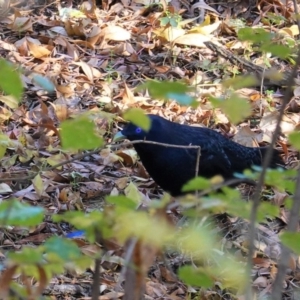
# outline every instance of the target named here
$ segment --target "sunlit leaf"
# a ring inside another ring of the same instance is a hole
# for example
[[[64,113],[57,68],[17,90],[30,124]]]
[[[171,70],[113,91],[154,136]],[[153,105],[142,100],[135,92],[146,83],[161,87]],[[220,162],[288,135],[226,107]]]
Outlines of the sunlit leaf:
[[[129,198],[125,196],[121,195],[117,196],[107,196],[106,199],[107,202],[119,206],[130,209],[134,210],[135,208],[136,210],[136,202]]]
[[[241,76],[236,76],[236,77],[224,80],[222,83],[225,88],[229,88],[229,87],[235,90],[248,87],[251,87],[257,84],[257,79],[255,76],[251,75],[239,75]]]
[[[293,147],[295,147],[299,152],[300,150],[300,133],[298,130],[297,132],[293,132],[290,134],[289,135],[289,140]]]
[[[103,139],[95,133],[95,124],[91,120],[86,117],[80,117],[73,120],[67,120],[61,123],[61,133],[62,147],[65,149],[81,150],[86,149],[92,149],[100,147],[103,143]]]
[[[275,56],[277,56],[283,59],[285,59],[291,55],[292,51],[293,50],[289,47],[288,46],[271,43],[264,43],[260,48],[262,51],[271,53]]]
[[[213,282],[214,282],[212,277],[208,275],[208,271],[201,269],[197,269],[193,266],[184,266],[179,269],[178,274],[180,279],[185,283],[189,285],[194,286],[205,288],[208,288],[212,286]]]
[[[261,204],[260,202],[260,207],[258,211],[257,217],[257,221],[260,222],[264,221],[266,217],[266,216],[279,217],[279,207],[272,204],[268,202],[262,202]]]
[[[280,237],[280,239],[284,245],[291,249],[294,252],[298,255],[300,255],[300,233],[288,232],[284,232]]]
[[[137,204],[140,204],[141,200],[141,195],[137,187],[134,183],[130,182],[126,188],[125,188],[124,192],[126,196],[132,200]]]
[[[45,242],[44,246],[46,250],[46,252],[55,254],[64,262],[71,261],[76,258],[80,257],[80,251],[77,245],[73,242],[67,239],[56,236],[53,236]]]
[[[4,225],[19,226],[33,226],[38,224],[42,222],[44,209],[40,207],[27,205],[16,200],[11,200],[0,203],[0,224]]]
[[[23,87],[20,75],[16,70],[16,68],[11,64],[5,60],[4,59],[0,59],[0,89],[2,89],[5,93],[14,96],[18,101],[19,99],[20,102],[23,91]]]
[[[202,177],[197,177],[190,180],[183,186],[182,191],[184,192],[200,190],[204,190],[210,188],[212,185],[210,181],[210,180],[207,179]]]
[[[295,177],[296,177],[296,173],[295,170],[289,170],[287,171],[283,169],[279,168],[277,169],[268,169],[267,172],[265,179],[265,183],[271,186],[275,186],[277,190],[285,191],[286,190],[292,193],[294,193],[296,183],[294,180],[290,180],[290,178]]]
[[[10,139],[5,135],[0,133],[0,159],[4,156],[7,148],[10,144]]]
[[[245,98],[242,98],[237,95],[233,93],[228,99],[220,99],[212,97],[209,98],[209,99],[215,108],[216,107],[221,108],[226,115],[227,115],[231,122],[235,124],[243,120],[250,115],[251,115],[251,106]]]
[[[150,95],[154,98],[164,100],[166,101],[171,100],[176,100],[179,104],[184,105],[189,105],[193,106],[197,105],[195,98],[187,94],[191,89],[185,84],[178,82],[169,82],[167,81],[161,82],[149,80],[139,88],[145,88],[149,90]]]
[[[243,41],[251,41],[255,43],[260,43],[268,41],[270,41],[272,37],[272,34],[264,29],[262,28],[258,28],[247,27],[239,29],[238,34],[238,38]]]
[[[150,119],[145,114],[143,110],[139,108],[132,108],[128,110],[123,114],[124,119],[125,119],[131,122],[137,126],[142,128],[143,130],[147,131],[150,129],[151,123]]]
[[[16,263],[29,265],[30,264],[39,264],[43,263],[44,260],[43,255],[43,250],[42,252],[40,248],[34,249],[36,248],[23,248],[21,252],[11,252],[9,253],[9,257],[12,261]]]

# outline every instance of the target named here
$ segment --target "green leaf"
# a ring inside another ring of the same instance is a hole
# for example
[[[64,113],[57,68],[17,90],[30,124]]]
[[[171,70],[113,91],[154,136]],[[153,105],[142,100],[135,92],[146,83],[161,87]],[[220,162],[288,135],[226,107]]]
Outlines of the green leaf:
[[[91,120],[84,116],[76,118],[78,119],[64,121],[61,125],[61,134],[62,146],[64,149],[81,150],[87,150],[96,148],[100,147],[103,143],[103,138],[95,134],[95,124]]]
[[[201,177],[197,177],[190,180],[182,187],[182,191],[184,192],[200,190],[204,190],[209,188],[213,185],[212,184],[208,179]]]
[[[290,210],[292,209],[293,203],[293,199],[289,197],[288,197],[284,199],[284,205],[285,209]]]
[[[179,278],[187,284],[193,286],[201,287],[204,288],[208,288],[212,286],[214,282],[211,277],[206,270],[199,268],[201,269],[195,269],[195,267],[191,266],[184,266],[180,268],[178,272]]]
[[[257,215],[257,221],[260,222],[264,221],[266,217],[266,216],[279,217],[279,207],[274,205],[269,202],[268,202],[264,201],[266,202],[261,202],[260,205]]]
[[[45,90],[49,92],[50,93],[54,91],[55,91],[55,87],[53,83],[47,78],[38,74],[34,74],[32,79],[33,81],[34,82]]]
[[[251,208],[251,204],[252,203],[243,201],[239,192],[235,189],[228,187],[223,187],[222,189],[223,193],[218,195],[219,199],[221,199],[223,204],[225,208],[223,211],[226,211],[226,213],[234,215],[242,218],[249,219],[250,215]]]
[[[262,28],[258,28],[244,27],[246,28],[241,28],[238,32],[238,38],[243,41],[251,41],[255,43],[261,43],[266,42],[271,40],[272,36],[269,32]]]
[[[19,99],[20,102],[23,91],[23,87],[20,75],[15,69],[15,67],[10,63],[3,59],[0,59],[0,89],[2,89],[5,93],[14,96],[18,101]]]
[[[187,94],[183,94],[171,92],[170,91],[167,95],[168,99],[172,99],[177,101],[180,104],[185,106],[189,106],[189,105],[193,106],[197,105],[197,103],[194,98]]]
[[[4,146],[0,144],[0,159],[3,158],[6,152],[6,149],[8,149]]]
[[[164,17],[160,18],[160,24],[161,26],[165,26],[170,22],[170,18],[168,17]]]
[[[233,78],[228,79],[223,81],[222,84],[225,88],[229,88],[229,87],[235,90],[247,87],[251,87],[256,84],[257,84],[258,81],[256,77],[252,75],[241,75]]]
[[[176,28],[178,26],[178,22],[175,18],[171,18],[170,21],[170,25],[174,28]]]
[[[262,18],[263,24],[275,25],[280,25],[280,23],[287,22],[287,20],[284,16],[277,13],[268,12],[265,16],[266,17]]]
[[[290,133],[288,138],[292,146],[296,148],[299,152],[300,150],[300,132],[295,132],[297,131]]]
[[[281,240],[283,244],[289,248],[298,255],[300,255],[300,233],[288,232],[284,232],[280,237]]]
[[[125,188],[124,192],[126,196],[136,203],[136,205],[141,203],[141,195],[138,189],[134,183],[130,182],[126,188]]]
[[[30,265],[42,264],[44,261],[42,248],[25,248],[27,247],[23,248],[21,252],[10,252],[9,254],[9,258],[14,262],[18,264],[23,264]]]
[[[71,261],[80,257],[81,253],[77,245],[72,241],[68,240],[68,239],[55,236],[53,236],[46,241],[44,245],[47,254],[54,254],[57,258],[61,259],[64,263]],[[50,256],[53,257],[55,256]]]
[[[96,238],[96,232],[101,230],[101,231],[105,230],[104,226],[106,226],[105,221],[103,217],[103,213],[99,211],[92,211],[91,213],[87,214],[86,214],[82,212],[69,211],[69,212],[64,213],[64,215],[53,215],[53,219],[55,222],[66,221],[68,222],[78,229],[83,230],[85,231],[85,235],[88,240],[92,243],[95,242]]]
[[[148,116],[146,115],[145,114],[143,110],[139,108],[132,108],[128,110],[123,114],[124,119],[125,119],[131,122],[137,126],[142,128],[143,130],[148,131],[149,131],[151,124],[151,122]]]
[[[240,201],[231,201],[228,205],[226,209],[226,213],[245,219],[249,219],[250,217],[251,208],[250,204],[246,202],[241,202],[244,200],[240,199],[238,200]]]
[[[275,56],[277,56],[282,59],[285,59],[291,55],[291,48],[288,47],[284,45],[281,45],[273,43],[266,43],[261,45],[260,49],[265,52],[269,52],[273,54]]]
[[[0,225],[23,226],[31,226],[38,225],[43,219],[43,215],[44,209],[40,207],[32,206],[22,203],[14,199],[10,199],[9,201],[2,202],[0,205]]]
[[[56,222],[65,221],[70,223],[74,226],[79,229],[85,230],[91,227],[95,227],[95,225],[101,221],[102,217],[102,213],[98,211],[94,211],[88,214],[78,211],[69,211],[61,215],[53,215],[53,220]]]
[[[5,135],[0,133],[0,160],[5,155],[7,147],[9,147],[11,144],[11,142],[8,136]]]
[[[135,210],[137,206],[136,202],[129,198],[125,196],[121,195],[117,196],[108,196],[105,198],[107,203],[110,203],[120,207],[126,208],[131,210]]]
[[[295,185],[297,183],[289,178],[296,177],[296,170],[286,170],[282,169],[278,168],[280,169],[268,169],[266,174],[265,183],[268,185],[276,187],[276,189],[282,191],[282,192],[286,190],[290,192],[294,193],[295,189]]]
[[[231,98],[227,99],[220,99],[212,97],[209,97],[209,99],[213,105],[214,107],[218,107],[222,109],[223,111],[228,117],[232,123],[236,124],[240,122],[246,118],[247,117],[251,115],[251,107],[247,100],[244,98],[239,97],[239,96],[234,93],[229,97]]]
[[[174,238],[174,234],[171,226],[161,219],[148,215],[144,212],[138,211],[140,212],[125,210],[118,210],[117,213],[119,213],[116,218],[117,224],[118,224],[114,231],[114,236],[118,238],[122,243],[126,241],[129,237],[135,236],[140,239],[154,246],[154,247],[158,246],[160,247],[164,245]]]
[[[150,80],[149,80],[140,87],[140,88],[144,88],[148,89],[150,94],[153,98],[160,99],[168,101],[169,100],[176,100],[179,104],[184,105],[191,106],[195,106],[198,104],[194,97],[189,96],[191,95],[186,94],[191,90],[186,84],[178,82],[169,82],[167,81],[161,82]]]

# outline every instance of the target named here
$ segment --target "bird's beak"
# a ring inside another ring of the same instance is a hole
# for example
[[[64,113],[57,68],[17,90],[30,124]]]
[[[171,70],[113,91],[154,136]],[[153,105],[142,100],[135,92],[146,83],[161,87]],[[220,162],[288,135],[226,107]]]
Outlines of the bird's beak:
[[[119,131],[113,138],[113,142],[115,142],[126,139],[126,136],[123,135],[121,131]]]

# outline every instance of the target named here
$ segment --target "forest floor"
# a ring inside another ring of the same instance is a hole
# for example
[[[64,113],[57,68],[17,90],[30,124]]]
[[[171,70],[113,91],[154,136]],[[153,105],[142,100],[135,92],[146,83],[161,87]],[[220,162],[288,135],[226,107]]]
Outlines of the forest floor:
[[[250,1],[222,1],[218,4],[209,1],[205,4],[174,0],[153,5],[147,0],[103,1],[93,8],[93,2],[75,3],[43,3],[30,1],[24,2],[3,2],[0,12],[0,56],[23,69],[22,80],[25,90],[21,104],[2,97],[0,111],[1,131],[15,143],[1,157],[2,172],[0,196],[3,200],[14,198],[27,203],[44,207],[47,214],[42,223],[26,232],[16,226],[9,227],[0,235],[1,255],[4,261],[8,251],[18,251],[25,246],[35,247],[54,234],[65,235],[72,230],[68,224],[52,223],[51,215],[71,210],[91,211],[103,208],[105,196],[123,193],[131,178],[146,202],[162,193],[145,171],[134,150],[122,149],[114,151],[107,148],[64,164],[78,153],[62,152],[56,128],[64,121],[83,113],[89,113],[96,125],[98,134],[103,136],[106,144],[111,144],[113,136],[125,124],[121,113],[130,108],[140,108],[146,112],[160,115],[170,120],[190,125],[203,124],[246,146],[267,145],[271,140],[285,92],[284,86],[263,83],[261,67],[275,67],[283,73],[291,71],[293,59],[285,60],[260,54],[253,45],[236,37],[240,27],[260,27],[279,36],[283,44],[296,43],[298,33],[292,20],[294,9],[289,1],[285,4],[277,0],[263,1],[257,6]],[[284,206],[287,193],[270,188],[264,192],[265,198],[279,208],[277,219],[268,219],[259,229],[256,246],[257,252],[253,260],[253,288],[261,298],[269,294],[277,269],[276,263],[280,253],[278,234],[287,224],[289,212]],[[145,299],[191,299],[196,295],[202,299],[245,299],[237,291],[226,289],[216,280],[213,288],[199,290],[186,287],[157,257],[147,276]],[[228,98],[228,90],[222,86],[222,82],[249,73],[258,75],[259,83],[256,87],[239,88],[236,93],[247,99],[253,113],[237,125],[233,123],[225,112],[212,106],[209,96]],[[164,81],[180,81],[193,88],[199,106],[191,108],[174,101],[164,102],[149,96],[147,92],[135,88],[149,78]],[[52,279],[45,293],[55,299],[90,299],[93,270],[82,273],[67,273]],[[223,215],[217,218],[218,230],[223,236],[223,247],[245,262],[248,222],[237,218]],[[276,148],[280,150],[289,169],[297,167],[297,152],[288,144],[287,135],[298,128],[300,104],[297,86],[285,112]],[[123,296],[122,290],[116,293],[121,264],[117,260],[123,255],[119,250],[108,246],[106,255],[101,262],[101,299],[117,299]],[[300,284],[299,259],[296,255],[291,257],[290,270],[285,280],[285,299],[297,299],[296,289]],[[74,240],[84,253],[91,254],[100,252],[102,245],[89,243],[84,239],[75,237]],[[36,73],[48,78],[55,84],[55,92],[47,93],[33,78]],[[169,264],[174,271],[187,260],[168,253]],[[53,167],[60,163],[61,167],[49,168],[33,179],[30,175],[47,165]],[[251,196],[252,188],[243,185],[240,189],[245,198]],[[181,217],[176,214],[172,216],[174,223]],[[206,13],[199,16],[199,6]],[[83,134],[74,130],[74,136]]]

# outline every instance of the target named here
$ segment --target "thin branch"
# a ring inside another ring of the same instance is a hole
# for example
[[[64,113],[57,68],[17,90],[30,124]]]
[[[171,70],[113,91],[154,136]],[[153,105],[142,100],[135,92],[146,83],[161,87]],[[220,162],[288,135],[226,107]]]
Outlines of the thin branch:
[[[115,293],[116,292],[118,292],[122,291],[122,283],[125,279],[125,277],[127,270],[128,267],[132,267],[130,264],[135,247],[137,243],[137,238],[131,238],[128,243],[128,245],[127,245],[124,259],[124,263],[120,274],[117,282],[114,288]]]
[[[278,271],[273,284],[271,300],[282,300],[282,294],[283,284],[286,272],[289,265],[290,256],[291,252],[288,248],[282,245],[282,249],[280,259],[278,263]],[[300,210],[300,169],[298,173],[296,185],[296,190],[293,198],[293,202],[291,210],[287,227],[287,232],[296,232],[298,227],[298,223]]]
[[[201,148],[199,145],[199,149],[198,147],[197,152],[196,162],[195,171],[195,179],[198,176],[199,172],[200,159],[201,153]],[[199,192],[198,191],[197,189],[195,192],[195,196],[197,197]]]
[[[288,265],[291,252],[288,248],[282,245],[282,249],[280,259],[278,263],[278,271],[275,279],[273,283],[272,293],[271,298],[274,300],[282,300],[282,294],[283,284],[286,272]],[[300,211],[300,171],[299,169],[297,178],[295,194],[294,193],[292,208],[291,208],[289,220],[287,226],[287,232],[295,232],[297,231],[299,215]],[[300,65],[300,46],[298,50],[298,55],[296,64],[293,70],[295,77],[298,66]],[[293,3],[295,11],[295,15],[299,17],[298,5],[296,0],[293,0]],[[298,28],[300,31],[300,21],[297,17],[297,22]],[[284,103],[287,104],[288,99],[285,99]],[[292,87],[290,87],[290,94],[292,91]],[[288,96],[285,97],[288,98]]]
[[[267,167],[270,163],[274,147],[278,136],[280,132],[280,124],[282,120],[284,113],[285,109],[291,98],[293,94],[294,77],[296,77],[298,68],[300,65],[300,48],[299,46],[296,63],[288,79],[289,84],[288,85],[284,97],[282,105],[280,109],[275,130],[270,144],[263,163],[262,169],[257,185],[254,195],[251,213],[250,217],[249,240],[249,253],[247,262],[248,264],[248,270],[249,278],[251,278],[252,261],[255,249],[254,243],[256,232],[256,218],[259,205],[260,201],[260,196],[261,190],[263,186],[266,173]],[[249,281],[246,292],[246,300],[253,300],[251,282]],[[279,285],[282,286],[282,281]],[[294,4],[295,8],[296,10],[296,4]],[[298,25],[299,27],[299,20]]]
[[[23,177],[17,177],[0,178],[0,182],[11,181],[24,181],[33,179],[38,173],[48,171],[52,171],[60,167],[65,165],[92,155],[97,154],[103,149],[107,146],[105,146],[89,152],[77,155],[72,158],[68,160],[66,160],[55,165],[44,169],[40,171],[34,172],[30,175]],[[196,146],[190,145],[184,146],[172,144],[162,143],[152,141],[142,140],[137,140],[135,141],[126,142],[122,143],[113,145],[109,145],[110,148],[114,150],[131,145],[142,143],[156,145],[173,148],[190,149],[197,149],[198,151],[197,158],[197,162],[199,162],[200,156],[201,147],[200,146]],[[197,164],[195,172],[198,174],[199,164]]]
[[[92,300],[98,300],[99,298],[100,291],[99,287],[100,283],[100,268],[101,262],[100,258],[96,258],[95,261],[95,265],[93,278],[92,287]]]

